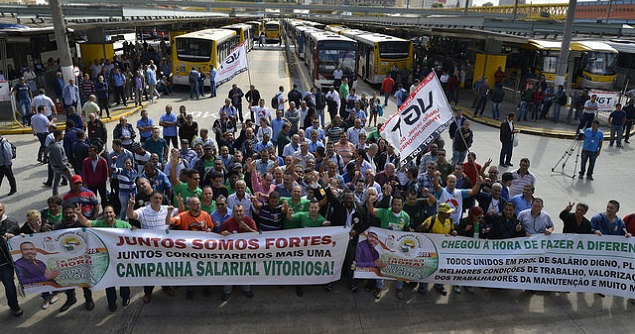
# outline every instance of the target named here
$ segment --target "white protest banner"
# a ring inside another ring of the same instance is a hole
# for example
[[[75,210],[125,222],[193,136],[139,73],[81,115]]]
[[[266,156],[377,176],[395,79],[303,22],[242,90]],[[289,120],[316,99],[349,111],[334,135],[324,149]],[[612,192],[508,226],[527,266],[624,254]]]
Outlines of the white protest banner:
[[[444,130],[453,118],[453,113],[440,83],[433,70],[419,85],[413,93],[403,104],[397,113],[388,120],[381,129],[380,133],[400,154],[400,167],[404,166],[411,160]]]
[[[4,80],[0,80],[0,101],[10,101],[10,84],[8,81]]]
[[[242,43],[234,49],[226,58],[220,66],[217,71],[215,85],[218,86],[224,83],[229,81],[237,75],[248,70],[248,66],[247,53],[244,43]]]
[[[348,241],[348,231],[341,227],[318,227],[271,232],[234,234],[226,237],[213,233],[186,231],[135,230],[102,228],[69,229],[12,238],[9,243],[19,282],[25,293],[35,293],[54,290],[64,290],[71,286],[89,287],[96,290],[114,286],[177,285],[284,285],[325,284],[339,279]]]
[[[597,101],[599,105],[598,111],[613,111],[614,107],[617,102],[618,96],[618,92],[611,91],[595,90],[591,90],[588,96],[597,95]]]
[[[635,239],[618,236],[607,236],[566,234],[536,235],[529,237],[498,240],[477,239],[431,234],[392,231],[373,227],[361,235],[357,248],[355,277],[368,279],[381,278],[467,286],[496,288],[599,293],[635,299]]]

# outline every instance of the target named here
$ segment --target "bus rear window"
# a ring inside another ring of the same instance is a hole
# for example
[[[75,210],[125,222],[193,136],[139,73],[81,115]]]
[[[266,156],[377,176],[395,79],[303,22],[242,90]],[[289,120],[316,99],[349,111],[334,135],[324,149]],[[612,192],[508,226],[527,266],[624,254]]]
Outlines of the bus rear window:
[[[265,27],[266,30],[279,30],[280,26],[279,24],[266,24]]]
[[[379,49],[381,58],[395,59],[402,58],[407,58],[409,53],[410,46],[410,42],[406,41],[385,41],[379,43]]]
[[[206,40],[195,39],[185,38],[176,39],[176,44],[177,56],[178,60],[184,61],[197,62],[208,62],[211,60],[212,50],[212,41]]]

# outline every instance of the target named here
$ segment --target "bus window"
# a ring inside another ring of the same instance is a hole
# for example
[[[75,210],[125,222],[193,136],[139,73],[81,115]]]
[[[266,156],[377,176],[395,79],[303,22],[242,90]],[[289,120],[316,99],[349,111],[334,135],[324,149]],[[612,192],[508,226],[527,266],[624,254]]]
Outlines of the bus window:
[[[594,74],[605,75],[610,75],[615,74],[614,68],[615,66],[616,54],[612,53],[598,52],[587,52],[584,59],[585,63],[583,67],[584,71]]]
[[[381,58],[393,59],[406,58],[409,56],[410,45],[410,41],[382,41],[379,45],[379,50]]]
[[[202,62],[206,62],[210,61],[212,53],[212,41],[198,40],[188,39],[182,38],[184,39],[176,39],[177,58],[183,61]]]

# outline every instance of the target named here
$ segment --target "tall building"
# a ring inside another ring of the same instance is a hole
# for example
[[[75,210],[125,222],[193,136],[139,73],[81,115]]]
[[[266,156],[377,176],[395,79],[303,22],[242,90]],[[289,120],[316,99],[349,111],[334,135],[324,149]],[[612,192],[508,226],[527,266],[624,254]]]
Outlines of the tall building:
[[[472,6],[472,0],[401,0],[402,4],[402,7],[406,7],[410,8],[421,9],[432,8],[434,4],[439,3],[445,8],[457,7],[461,7],[461,8],[465,6],[465,1],[468,1],[468,6]]]
[[[515,0],[499,0],[499,6],[512,6],[515,4]],[[519,5],[524,4],[522,5],[526,4],[526,0],[518,0],[518,3]]]
[[[0,3],[5,4],[13,4],[32,5],[48,5],[48,0],[0,0]]]
[[[397,0],[319,0],[320,2],[313,0],[312,3],[314,4],[318,4],[320,3],[326,5],[351,5],[368,4],[374,6],[378,6],[393,7],[397,4]]]

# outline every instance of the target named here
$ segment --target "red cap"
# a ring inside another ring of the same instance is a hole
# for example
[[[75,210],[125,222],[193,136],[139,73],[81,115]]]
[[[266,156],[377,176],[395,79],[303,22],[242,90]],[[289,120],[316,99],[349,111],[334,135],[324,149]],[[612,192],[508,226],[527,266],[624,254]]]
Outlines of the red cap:
[[[82,177],[79,175],[73,175],[70,180],[71,184],[79,183],[83,183]]]

